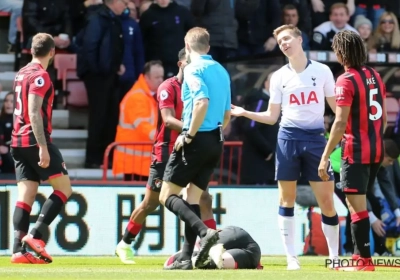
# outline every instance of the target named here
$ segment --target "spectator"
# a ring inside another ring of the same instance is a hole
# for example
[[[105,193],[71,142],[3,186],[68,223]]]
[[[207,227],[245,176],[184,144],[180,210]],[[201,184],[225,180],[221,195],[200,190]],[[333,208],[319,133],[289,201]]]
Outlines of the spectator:
[[[10,53],[15,52],[16,37],[17,31],[17,18],[21,16],[21,12],[23,4],[23,0],[3,0],[1,1],[0,2],[0,11],[7,12],[11,14],[11,15],[8,34],[8,41],[9,45],[8,52]]]
[[[277,42],[273,36],[273,30],[281,24],[281,15],[279,12],[281,9],[279,0],[260,0],[259,7],[249,19],[242,19],[238,18],[238,39],[239,43],[238,56],[244,56],[261,54],[275,50],[277,46]]]
[[[82,44],[79,50],[77,60],[77,69],[78,75],[84,82],[88,96],[89,108],[89,115],[88,134],[86,150],[86,157],[85,168],[99,168],[102,163],[105,149],[115,138],[116,126],[118,122],[118,88],[119,76],[124,75],[125,69],[122,63],[124,50],[123,31],[121,22],[118,16],[121,15],[128,5],[128,0],[105,0],[103,5],[89,17],[88,22],[83,32],[82,39]]]
[[[212,0],[195,0],[197,1],[192,1],[191,10],[196,19],[196,25],[207,29],[210,35],[210,50],[208,54],[212,56],[213,59],[220,62],[228,58],[235,56],[238,45],[237,36],[237,23],[235,17],[235,10],[233,5],[233,1],[227,0],[222,0],[218,1]]]
[[[241,178],[241,184],[276,184],[274,177],[275,177],[275,150],[279,125],[277,122],[275,125],[269,125],[256,122],[249,119],[243,119],[241,125],[244,136],[243,143]],[[245,97],[244,103],[244,107],[246,110],[258,112],[267,111],[270,97],[269,89],[270,87],[270,79],[273,73],[272,71],[268,76],[264,83],[264,87],[260,90],[258,90]]]
[[[395,52],[400,50],[400,33],[397,18],[392,12],[384,12],[380,19],[380,24],[375,31],[368,43],[369,49],[372,52]]]
[[[141,31],[139,25],[133,16],[136,15],[131,11],[136,10],[135,4],[133,2],[129,2],[128,7],[121,16],[122,26],[123,27],[124,49],[123,64],[126,70],[125,70],[124,74],[120,76],[120,92],[119,99],[118,103],[120,103],[127,92],[131,89],[133,85],[136,81],[143,70],[144,64],[144,53],[142,37]]]
[[[25,42],[23,43],[25,48],[30,48],[32,37],[40,32],[48,33],[54,37],[56,47],[56,51],[65,50],[70,46],[73,30],[71,15],[69,11],[69,4],[67,0],[60,0],[56,1],[50,0],[43,0],[39,1],[35,0],[24,0],[22,12],[23,12],[23,35]],[[68,38],[63,38],[66,36],[59,36],[62,34],[68,35]]]
[[[310,9],[310,5],[308,0],[280,0],[281,6],[285,7],[287,5],[292,5],[297,9],[298,13],[299,20],[298,21],[298,26],[301,31],[306,33],[308,38],[311,34],[312,28],[312,23]]]
[[[164,71],[161,61],[150,61],[145,64],[143,73],[139,78],[130,91],[124,97],[120,105],[120,113],[115,142],[153,142],[155,138],[155,134],[157,125],[158,107],[156,97],[157,89],[164,79]],[[149,173],[149,168],[151,161],[151,156],[152,146],[129,145],[127,146],[117,146],[114,151],[113,166],[113,174],[115,175],[123,173],[125,181],[135,180],[140,181],[147,181]]]
[[[13,121],[14,99],[14,92],[9,92],[5,97],[3,105],[0,114],[0,163],[0,167],[1,173],[14,173],[14,162],[11,156],[10,151],[10,147],[11,135],[13,127]]]
[[[362,15],[358,15],[355,19],[354,27],[359,33],[361,37],[364,41],[364,43],[367,49],[368,49],[368,42],[372,33],[372,24],[370,20],[364,16]]]
[[[293,5],[289,4],[283,7],[283,24],[291,24],[295,26],[297,26],[299,21],[299,16],[297,8]],[[300,30],[302,31],[302,35],[303,43],[302,41],[303,50],[310,50],[310,45],[309,38],[307,34],[304,30]]]
[[[165,71],[166,77],[171,77],[178,72],[178,67],[176,63],[176,55],[184,46],[184,37],[187,31],[195,26],[194,25],[193,17],[187,9],[170,0],[156,0],[155,3],[151,4],[148,10],[143,13],[139,22],[142,33],[145,50],[145,55],[146,61],[155,60],[161,60]]]
[[[330,20],[323,23],[316,27],[314,30],[311,46],[312,49],[317,50],[324,50],[331,51],[332,40],[335,34],[340,31],[345,30],[350,30],[358,33],[356,29],[349,25],[348,22],[350,18],[349,9],[345,4],[341,3],[336,3],[331,6],[329,18]]]
[[[385,11],[386,2],[397,2],[392,0],[388,1],[384,0],[352,0],[355,1],[355,8],[354,17],[357,17],[358,15],[362,15],[369,19],[372,22],[373,26],[372,28],[375,29],[379,26],[380,18]]]
[[[345,4],[348,8],[350,17],[353,14],[355,9],[354,4],[354,0],[310,0],[312,8],[312,14],[311,12],[312,21],[312,25],[313,27],[318,26],[323,23],[330,20],[329,19],[331,7],[335,4],[341,3]]]

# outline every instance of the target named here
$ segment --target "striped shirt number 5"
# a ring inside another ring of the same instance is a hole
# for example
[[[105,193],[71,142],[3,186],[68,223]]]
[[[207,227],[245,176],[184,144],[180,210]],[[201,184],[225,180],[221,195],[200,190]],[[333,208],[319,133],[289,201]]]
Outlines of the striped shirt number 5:
[[[369,119],[373,121],[380,119],[382,116],[383,111],[382,108],[381,104],[380,104],[374,99],[374,95],[377,95],[378,93],[378,89],[374,88],[376,89],[371,89],[369,93],[369,99],[370,107],[372,107],[371,110],[372,113],[369,113]],[[373,109],[374,108],[376,109]]]

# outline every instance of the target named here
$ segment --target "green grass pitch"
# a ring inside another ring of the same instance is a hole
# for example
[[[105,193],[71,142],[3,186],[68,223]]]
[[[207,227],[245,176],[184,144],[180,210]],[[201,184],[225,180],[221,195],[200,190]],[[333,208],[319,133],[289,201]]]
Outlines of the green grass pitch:
[[[400,268],[379,268],[374,272],[352,272],[332,271],[324,267],[324,257],[300,257],[302,268],[300,271],[286,271],[285,257],[265,256],[262,259],[263,270],[203,270],[181,271],[165,271],[161,268],[167,257],[136,257],[136,265],[125,265],[121,263],[117,257],[72,257],[54,256],[52,264],[42,265],[11,265],[9,257],[0,257],[0,279],[27,279],[31,280],[42,279],[52,279],[56,280],[67,279],[98,279],[119,280],[126,279],[135,280],[142,279],[146,280],[161,279],[187,280],[192,279],[208,279],[212,280],[223,279],[243,280],[262,279],[317,280],[341,280],[350,279],[359,280],[378,279],[381,277],[384,279],[400,279]]]

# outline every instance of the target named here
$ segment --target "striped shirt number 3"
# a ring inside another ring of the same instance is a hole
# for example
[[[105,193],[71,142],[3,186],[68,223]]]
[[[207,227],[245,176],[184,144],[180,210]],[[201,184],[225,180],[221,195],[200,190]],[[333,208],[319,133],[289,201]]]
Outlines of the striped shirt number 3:
[[[19,116],[21,115],[22,111],[22,105],[21,94],[22,86],[16,86],[15,88],[16,98],[16,102],[15,106],[14,115]]]
[[[378,93],[378,89],[374,88],[376,89],[371,89],[369,93],[369,101],[371,109],[371,113],[369,113],[369,119],[373,121],[380,119],[382,116],[383,111],[382,108],[381,104],[380,104],[374,99],[374,95],[377,95]]]

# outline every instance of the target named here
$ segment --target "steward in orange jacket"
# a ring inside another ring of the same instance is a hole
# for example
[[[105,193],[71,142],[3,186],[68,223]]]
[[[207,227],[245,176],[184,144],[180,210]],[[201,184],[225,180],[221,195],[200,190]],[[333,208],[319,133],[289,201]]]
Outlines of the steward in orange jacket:
[[[163,80],[164,71],[160,64],[152,62],[147,62],[144,69],[145,74],[141,74],[132,88],[125,96],[121,102],[120,109],[119,123],[117,127],[116,137],[115,142],[148,142],[153,144],[157,127],[158,107],[155,95],[157,89]],[[148,177],[151,160],[152,145],[121,145],[115,147],[113,159],[113,175],[122,174],[126,175],[130,174],[143,177]],[[157,68],[158,65],[158,69],[152,71],[153,68]],[[155,78],[152,74],[157,74]],[[146,180],[146,178],[142,178],[141,180]]]

